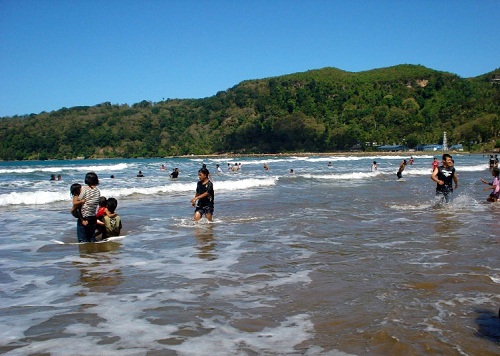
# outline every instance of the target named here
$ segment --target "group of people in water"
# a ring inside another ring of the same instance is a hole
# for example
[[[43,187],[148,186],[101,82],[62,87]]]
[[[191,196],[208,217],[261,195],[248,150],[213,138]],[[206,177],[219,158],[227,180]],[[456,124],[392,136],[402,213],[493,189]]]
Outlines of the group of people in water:
[[[106,198],[101,195],[98,187],[99,181],[97,174],[93,172],[88,172],[85,177],[85,187],[78,183],[71,184],[70,193],[72,197],[72,206],[70,210],[71,214],[77,219],[77,239],[79,243],[104,241],[113,236],[119,236],[122,228],[121,218],[116,211],[118,203],[115,198]],[[214,206],[214,191],[213,186],[208,169],[205,164],[198,172],[198,180],[195,195],[191,200],[191,204],[195,209],[194,216],[194,220],[198,222],[204,215],[208,221],[212,221]],[[179,171],[176,167],[170,175],[173,178],[177,178]],[[141,171],[138,172],[143,176]]]
[[[72,202],[71,213],[77,220],[77,238],[78,242],[95,242],[98,240],[105,240],[113,236],[119,236],[122,226],[121,218],[116,211],[118,201],[114,198],[107,199],[100,195],[100,191],[98,187],[99,181],[97,174],[93,172],[88,172],[85,177],[85,187],[78,183],[71,184],[70,193],[72,197]]]
[[[445,153],[442,156],[441,166],[435,156],[432,163],[432,170],[431,179],[437,183],[436,190],[436,196],[440,198],[440,201],[445,201],[447,204],[450,200],[454,189],[458,189],[458,178],[454,166],[454,160],[450,154]],[[490,202],[497,202],[500,197],[500,187],[499,176],[498,159],[491,164],[491,159],[490,162],[490,169],[493,179],[490,183],[482,178],[480,181],[490,186],[483,189],[485,191],[492,190],[486,200]],[[403,160],[399,167],[397,174],[398,179],[402,179],[402,173],[406,165],[408,164],[406,160]],[[413,156],[410,159],[410,164],[413,164]]]
[[[77,236],[78,242],[95,242],[99,239],[104,240],[112,236],[119,236],[122,226],[121,218],[116,211],[118,201],[114,198],[106,198],[101,196],[98,188],[99,180],[95,172],[88,172],[85,177],[85,187],[77,183],[72,184],[70,188],[72,199],[71,213],[77,220]],[[454,166],[454,161],[451,155],[444,153],[440,164],[435,156],[432,165],[431,179],[436,183],[436,196],[446,203],[450,201],[453,191],[458,188],[458,178]],[[212,221],[214,209],[214,188],[209,171],[204,164],[198,172],[198,180],[194,197],[190,201],[195,209],[193,219],[198,222],[204,215],[208,221]],[[488,185],[484,190],[492,190],[487,199],[490,202],[498,202],[500,193],[498,160],[490,168],[493,179],[490,183],[482,178],[480,181]],[[398,179],[402,179],[402,173],[407,164],[413,164],[413,156],[407,161],[403,160],[399,167],[397,174]],[[241,169],[241,164],[228,164],[228,170],[235,172]],[[179,174],[179,169],[175,167],[169,177],[176,179]],[[373,160],[371,171],[378,170],[377,162]],[[220,167],[217,163],[216,168],[218,174],[223,174]],[[268,165],[264,162],[264,170],[269,171]],[[138,176],[144,177],[140,170]],[[292,168],[289,173],[294,173]],[[164,170],[164,164],[161,169]]]

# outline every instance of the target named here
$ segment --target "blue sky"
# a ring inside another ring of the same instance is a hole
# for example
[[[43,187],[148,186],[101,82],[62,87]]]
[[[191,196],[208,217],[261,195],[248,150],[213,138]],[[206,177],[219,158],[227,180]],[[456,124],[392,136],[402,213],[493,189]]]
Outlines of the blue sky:
[[[391,1],[319,0],[136,0],[0,0],[0,116],[21,115],[83,105],[91,106],[108,101],[114,104],[131,104],[145,100],[156,102],[169,98],[200,98],[214,95],[248,79],[257,79],[328,67],[356,72],[401,64],[420,64],[433,69],[454,73],[462,77],[478,76],[500,67],[500,0],[395,0]]]

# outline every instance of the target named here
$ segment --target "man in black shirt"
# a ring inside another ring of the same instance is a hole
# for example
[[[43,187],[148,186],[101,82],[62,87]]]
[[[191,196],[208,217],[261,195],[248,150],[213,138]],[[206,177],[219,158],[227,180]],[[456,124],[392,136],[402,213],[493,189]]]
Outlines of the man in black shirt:
[[[455,172],[454,163],[451,155],[447,154],[443,154],[442,159],[442,165],[435,168],[432,174],[431,179],[437,183],[436,190],[436,196],[440,196],[442,201],[444,199],[447,203],[449,202],[454,189],[457,189],[458,185],[458,180],[457,176]],[[453,187],[453,181],[455,185],[453,189]]]

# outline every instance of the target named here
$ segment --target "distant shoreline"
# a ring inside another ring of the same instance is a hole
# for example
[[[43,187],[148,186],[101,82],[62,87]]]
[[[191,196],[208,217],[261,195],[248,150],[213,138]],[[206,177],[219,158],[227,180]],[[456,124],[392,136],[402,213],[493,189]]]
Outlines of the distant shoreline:
[[[209,158],[226,157],[230,158],[237,157],[271,157],[275,156],[280,157],[288,157],[295,156],[299,157],[316,156],[409,156],[407,157],[416,156],[427,156],[429,155],[439,157],[444,153],[468,155],[473,154],[486,154],[484,153],[472,153],[468,151],[449,151],[445,152],[439,151],[419,151],[411,152],[407,151],[403,152],[376,152],[372,151],[368,152],[354,151],[343,151],[341,152],[337,152],[317,153],[313,152],[289,153],[277,153],[271,154],[267,153],[257,154],[247,154],[225,153],[217,154],[195,155],[181,155],[162,157],[165,158]]]
[[[381,152],[371,151],[367,152],[355,151],[344,151],[340,152],[311,152],[289,153],[272,153],[248,154],[226,153],[197,155],[193,154],[189,155],[176,155],[160,157],[136,157],[132,158],[116,157],[90,157],[86,158],[82,157],[63,159],[53,159],[41,160],[45,161],[84,160],[124,159],[164,159],[187,158],[220,158],[253,157],[290,157],[294,156],[298,157],[319,156],[325,157],[328,156],[352,156],[356,157],[363,156],[405,156],[409,157],[414,156],[432,156],[441,157],[443,153],[467,155],[476,154],[486,156],[484,155],[496,154],[496,152],[486,152],[452,151],[443,152],[441,151],[422,151],[386,152]],[[14,160],[10,161],[0,160],[0,162],[28,162],[39,161],[37,160],[31,160]]]

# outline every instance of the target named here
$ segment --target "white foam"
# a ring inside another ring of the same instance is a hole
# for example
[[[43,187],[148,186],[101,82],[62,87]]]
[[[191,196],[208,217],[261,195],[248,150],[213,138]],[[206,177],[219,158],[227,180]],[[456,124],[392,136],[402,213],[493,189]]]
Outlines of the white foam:
[[[17,205],[43,205],[63,201],[70,201],[69,190],[68,185],[56,187],[60,190],[39,190],[35,192],[13,192],[0,195],[0,206]],[[134,195],[150,195],[193,192],[196,186],[193,182],[187,183],[174,182],[176,183],[165,184],[147,187],[145,186],[140,186],[109,188],[100,186],[102,196],[119,198],[120,197],[126,197]],[[267,177],[265,178],[250,178],[232,181],[214,181],[214,189],[218,192],[245,190],[253,188],[273,186],[278,181],[278,177]]]
[[[262,331],[250,333],[243,332],[225,323],[224,320],[217,316],[202,321],[205,328],[214,329],[209,333],[189,340],[179,345],[170,346],[171,349],[176,351],[181,355],[231,355],[240,354],[243,349],[247,349],[257,354],[295,354],[300,351],[294,347],[314,336],[314,325],[307,314],[298,314],[286,317],[280,324],[275,327],[265,327]]]

